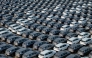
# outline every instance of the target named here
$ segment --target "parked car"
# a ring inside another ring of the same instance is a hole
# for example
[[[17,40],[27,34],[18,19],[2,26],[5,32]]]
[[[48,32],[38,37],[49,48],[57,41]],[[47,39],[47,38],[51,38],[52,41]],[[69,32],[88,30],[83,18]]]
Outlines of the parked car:
[[[45,26],[38,26],[36,29],[36,31],[40,32],[45,28],[47,27]]]
[[[22,58],[31,58],[32,57],[33,58],[38,57],[39,51],[29,51],[25,53],[22,55]]]
[[[70,37],[72,38],[68,39],[67,43],[70,44],[75,44],[80,42],[80,39],[76,37]]]
[[[42,41],[46,41],[49,36],[50,35],[43,34],[41,36],[40,34],[37,38],[37,40]]]
[[[69,31],[70,27],[69,25],[64,25],[59,29],[63,31],[65,31],[63,30]]]
[[[3,44],[1,45],[0,46],[0,52],[2,53],[3,52],[4,53],[6,49],[7,49],[13,46],[9,44]]]
[[[57,39],[53,40],[53,44],[55,45],[61,43],[66,43],[67,41],[67,39],[65,38],[55,38]]]
[[[31,47],[32,48],[34,43],[38,41],[35,40],[28,40],[22,43],[22,47],[29,48],[27,47]]]
[[[92,47],[92,39],[88,45],[90,46],[88,47]]]
[[[35,30],[39,25],[40,27],[40,24],[34,23],[34,24],[30,26],[30,29]]]
[[[78,22],[79,23],[79,27],[83,27],[86,26],[87,20],[85,18],[81,18]]]
[[[50,22],[46,25],[49,27],[53,27],[56,23],[57,22]]]
[[[45,50],[41,52],[38,57],[41,58],[48,58],[53,57],[56,52],[57,51],[51,50]]]
[[[25,31],[24,30],[22,36],[26,38],[28,38],[29,34],[35,32],[33,30],[29,30],[29,29]]]
[[[43,29],[42,32],[42,33],[49,34],[50,31],[54,29],[50,28],[47,27]]]
[[[18,58],[22,57],[23,54],[29,51],[31,51],[31,49],[23,48],[19,49],[18,49],[15,54],[15,57]]]
[[[58,23],[54,25],[53,28],[58,29],[59,29],[64,25],[62,24]]]
[[[15,56],[15,52],[20,48],[16,47],[11,47],[9,48],[5,51],[5,54],[8,56]]]
[[[60,43],[56,45],[55,44],[54,50],[57,51],[66,50],[68,48],[69,44],[65,43]]]
[[[43,21],[42,24],[42,25],[46,25],[45,26],[50,22],[52,21],[50,20],[45,20],[47,21]]]
[[[82,38],[80,42],[80,44],[84,45],[88,45],[92,40],[92,38]]]
[[[13,43],[15,40],[20,38],[20,36],[13,36],[9,37],[6,41],[8,43],[13,44]]]
[[[61,38],[61,37],[57,35],[52,35],[54,36],[49,36],[47,39],[48,42],[53,42],[53,40],[55,40],[57,38]]]
[[[66,50],[62,50],[64,51],[58,51],[54,56],[54,58],[64,58],[68,56],[69,54],[70,56],[70,52]]]
[[[75,32],[78,34],[82,33],[80,32],[85,32],[86,31],[85,28],[78,28],[78,30],[77,28]]]
[[[64,31],[66,30],[62,31],[58,34],[60,35],[58,36],[65,37],[69,31]]]
[[[51,35],[59,35],[60,31],[61,30],[56,30],[54,29],[48,33]]]
[[[81,32],[78,36],[78,38],[83,39],[81,38],[86,38],[90,37],[90,33],[86,32]]]
[[[90,53],[92,49],[89,47],[84,47],[86,46],[83,47],[78,50],[78,54],[82,56],[84,56],[85,54],[85,56],[89,54]]]
[[[81,58],[81,56],[77,54],[71,54],[66,57],[67,58]]]
[[[89,57],[92,58],[92,50],[89,54]]]
[[[69,33],[65,36],[66,39],[70,39],[72,37],[77,37],[77,34],[75,33],[71,33],[73,32]]]
[[[48,44],[48,42],[46,41],[39,41],[35,43],[34,42],[33,49],[36,49],[37,50],[40,46],[44,44]]]
[[[28,39],[23,38],[25,39],[21,38],[18,38],[20,39],[16,39],[14,42],[14,45],[19,46],[21,46],[23,42],[27,41]]]
[[[79,49],[83,47],[83,45],[79,44],[71,44],[68,48],[69,51],[72,52],[77,52]]]
[[[3,34],[2,38],[1,36],[1,41],[5,41],[10,37],[15,35],[11,33],[5,33],[7,34]]]
[[[39,51],[41,51],[53,49],[54,45],[52,44],[44,44],[39,47]]]
[[[29,36],[30,39],[35,39],[40,35],[43,33],[37,32],[32,32],[34,33],[30,33]]]
[[[76,22],[71,22],[70,26],[73,27],[74,26],[78,27],[80,25]]]

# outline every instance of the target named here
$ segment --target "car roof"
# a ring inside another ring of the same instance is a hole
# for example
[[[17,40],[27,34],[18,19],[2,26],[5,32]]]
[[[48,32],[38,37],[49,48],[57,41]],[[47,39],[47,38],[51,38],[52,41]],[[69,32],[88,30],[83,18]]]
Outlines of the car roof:
[[[42,54],[47,54],[45,53],[50,52],[50,50],[45,50],[40,53]]]
[[[83,38],[82,41],[87,41],[88,39],[92,39],[92,38]]]
[[[75,39],[79,39],[76,37],[72,37],[68,40],[73,41]]]
[[[68,43],[60,43],[55,46],[59,47],[63,45]]]
[[[81,32],[83,33],[79,33],[81,34],[79,35],[90,34],[86,32]]]

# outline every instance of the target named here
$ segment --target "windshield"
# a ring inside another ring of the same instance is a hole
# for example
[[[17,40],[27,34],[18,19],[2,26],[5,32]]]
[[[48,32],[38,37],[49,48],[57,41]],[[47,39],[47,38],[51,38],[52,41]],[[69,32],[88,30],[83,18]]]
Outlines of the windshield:
[[[55,46],[55,48],[60,48],[56,46]]]
[[[45,55],[41,54],[39,55],[43,56]]]

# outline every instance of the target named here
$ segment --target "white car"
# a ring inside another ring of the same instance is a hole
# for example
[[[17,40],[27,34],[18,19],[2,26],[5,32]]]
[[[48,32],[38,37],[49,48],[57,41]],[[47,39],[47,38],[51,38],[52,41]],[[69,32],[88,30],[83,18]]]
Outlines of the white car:
[[[84,38],[90,37],[90,33],[86,32],[83,32],[79,34],[78,37],[79,38],[81,39]]]
[[[77,26],[77,28],[79,24],[76,22],[71,22],[70,27]]]
[[[55,51],[59,51],[64,50],[68,48],[69,44],[65,43],[60,43],[56,45],[55,45],[54,49]]]
[[[79,23],[79,27],[82,27],[86,25],[87,21],[85,18],[81,18],[78,22]]]
[[[92,38],[83,38],[80,42],[80,44],[85,45],[89,44],[92,40]]]
[[[80,39],[76,37],[71,37],[73,38],[68,39],[67,43],[70,44],[74,44],[79,43]]]
[[[69,25],[64,25],[59,29],[63,31],[64,30],[69,31],[70,27]]]
[[[17,33],[18,35],[22,35],[23,32],[26,31],[26,28],[22,27],[24,28],[17,29]]]
[[[57,51],[51,50],[45,50],[41,52],[38,57],[41,58],[49,58],[53,57],[56,52]]]

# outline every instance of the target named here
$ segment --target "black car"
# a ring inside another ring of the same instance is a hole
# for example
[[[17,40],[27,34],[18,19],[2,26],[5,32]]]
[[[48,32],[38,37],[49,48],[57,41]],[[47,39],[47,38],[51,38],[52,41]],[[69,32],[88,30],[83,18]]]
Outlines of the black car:
[[[89,30],[92,28],[92,24],[87,24],[88,25],[84,27],[86,28],[84,29]]]
[[[14,45],[19,46],[21,46],[23,42],[27,41],[29,39],[24,38],[23,40],[23,38],[18,38],[20,39],[16,39],[14,42]]]
[[[3,44],[1,45],[0,46],[0,52],[3,53],[5,52],[5,50],[13,46],[9,44]]]
[[[62,18],[58,20],[58,23],[64,23],[66,19],[64,18]]]
[[[63,38],[55,38],[57,39],[53,40],[53,44],[55,45],[61,43],[66,43],[67,41],[67,39]]]
[[[20,36],[13,36],[9,37],[6,41],[8,43],[14,44],[13,43],[15,40],[20,38]]]
[[[92,39],[89,44],[88,42],[89,47],[92,47]]]
[[[58,23],[54,25],[53,28],[58,29],[59,29],[64,25],[62,24]]]
[[[40,46],[44,44],[48,44],[48,42],[46,41],[39,41],[35,43],[34,42],[33,49],[36,49],[37,50]]]
[[[52,44],[44,44],[39,47],[39,51],[41,51],[53,49],[54,45]]]
[[[64,37],[66,36],[68,32],[66,31],[61,31],[59,34],[59,36]]]
[[[49,36],[50,35],[43,34],[41,36],[40,34],[37,38],[37,40],[42,41],[46,41]]]
[[[22,55],[22,58],[37,58],[39,53],[39,51],[29,51],[25,53]]]
[[[54,35],[53,36],[49,36],[47,39],[48,42],[53,42],[53,40],[55,40],[57,38],[62,38],[60,36]]]
[[[71,32],[75,32],[78,28],[77,26],[73,26],[72,28],[71,26],[69,31]]]
[[[39,24],[43,24],[41,23],[45,20],[43,19],[38,19],[37,22]]]
[[[4,42],[0,42],[0,45],[5,44],[7,43]]]
[[[38,26],[36,29],[36,31],[40,32],[45,28],[47,27],[45,26]]]
[[[68,56],[69,54],[70,56],[70,52],[66,50],[62,51],[58,51],[54,56],[54,58],[64,58]]]
[[[23,48],[19,49],[18,49],[15,54],[15,57],[19,58],[22,57],[23,54],[29,51],[31,51],[31,49]]]
[[[42,33],[49,34],[50,31],[54,29],[50,28],[47,27],[43,29],[42,32]]]
[[[32,32],[34,33],[30,33],[29,36],[30,39],[35,39],[40,35],[43,33],[37,32]]]
[[[39,25],[40,27],[40,24],[34,23],[34,24],[30,26],[30,29],[35,30]]]
[[[24,48],[31,47],[32,48],[34,43],[38,41],[35,40],[28,40],[22,43],[22,47],[26,47]]]
[[[66,57],[67,58],[81,58],[81,56],[77,54],[71,54]]]
[[[7,22],[6,24],[5,22],[5,27],[9,27],[9,25],[15,24],[12,22]]]
[[[72,44],[72,45],[68,47],[68,50],[71,52],[76,52],[81,48],[84,46],[80,44]]]
[[[82,32],[85,32],[87,30],[84,28],[78,28],[75,32],[78,34]]]
[[[46,25],[45,26],[50,22],[52,21],[50,20],[46,20],[42,22],[42,25]]]
[[[10,37],[15,35],[11,33],[10,33],[3,35],[4,36],[0,39],[3,41],[5,41]]]
[[[78,50],[78,54],[82,56],[87,55],[91,52],[92,49],[89,47],[84,47],[86,46],[83,47]]]
[[[33,32],[33,30],[26,30],[25,32],[24,30],[22,36],[25,37],[27,37],[28,39],[29,34]]]
[[[53,30],[48,33],[51,35],[60,35],[58,34],[62,31],[58,30],[53,29]]]
[[[17,47],[12,47],[8,48],[5,52],[5,54],[9,56],[10,55],[11,56],[15,56],[15,52],[20,48]]]
[[[53,27],[55,23],[56,25],[56,22],[50,22],[46,25],[49,27]]]
[[[89,57],[92,58],[92,50],[89,54]]]
[[[73,32],[69,33],[64,37],[67,39],[71,38],[72,37],[77,37],[77,34],[75,33],[71,33]]]

